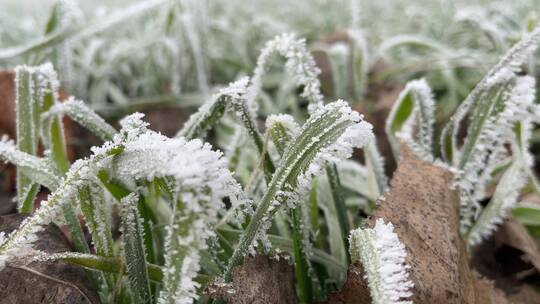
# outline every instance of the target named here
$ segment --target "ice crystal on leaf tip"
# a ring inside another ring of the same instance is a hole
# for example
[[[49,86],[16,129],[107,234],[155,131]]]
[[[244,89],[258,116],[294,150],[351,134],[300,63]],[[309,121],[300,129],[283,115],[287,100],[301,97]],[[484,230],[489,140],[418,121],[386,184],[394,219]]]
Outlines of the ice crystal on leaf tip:
[[[384,220],[379,218],[376,221],[374,228],[359,228],[351,231],[349,239],[351,260],[355,262],[359,261],[363,266],[370,291],[371,297],[374,304],[412,304],[412,301],[408,300],[412,295],[413,284],[410,280],[408,271],[410,266],[406,264],[406,252],[405,247],[400,241],[398,236],[394,231],[394,225],[390,222],[385,224]]]
[[[272,114],[267,117],[265,124],[266,129],[271,129],[274,124],[278,123],[284,126],[286,131],[288,131],[288,132],[291,137],[292,138],[296,137],[299,132],[300,128],[299,126],[294,119],[294,117],[290,115],[286,114]]]
[[[253,117],[256,117],[256,113],[258,108],[256,99],[262,85],[262,79],[269,60],[272,54],[277,53],[286,58],[286,69],[293,75],[296,86],[304,86],[301,96],[309,100],[311,104],[322,104],[323,100],[323,96],[320,91],[320,82],[318,78],[320,71],[317,67],[311,54],[307,51],[305,39],[298,39],[294,34],[286,33],[277,36],[266,43],[257,60],[257,64],[252,79],[252,83],[248,90],[247,103]]]

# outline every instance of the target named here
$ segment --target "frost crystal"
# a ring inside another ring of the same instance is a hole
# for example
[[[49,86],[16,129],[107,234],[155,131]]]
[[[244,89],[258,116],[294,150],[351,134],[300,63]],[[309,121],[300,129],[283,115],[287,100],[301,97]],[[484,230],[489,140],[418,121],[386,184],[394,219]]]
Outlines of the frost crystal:
[[[375,228],[360,229],[352,230],[349,238],[351,259],[354,262],[359,261],[365,269],[366,277],[371,292],[371,296],[374,304],[412,304],[412,301],[406,300],[412,296],[412,292],[413,284],[410,280],[408,271],[410,266],[406,264],[406,252],[405,247],[400,241],[398,236],[394,231],[394,227],[391,222],[386,224],[381,218],[376,220]]]
[[[323,97],[320,91],[320,83],[318,77],[320,71],[317,67],[313,58],[306,48],[306,44],[305,39],[298,39],[292,34],[282,34],[267,42],[264,48],[258,58],[251,85],[248,90],[247,101],[252,117],[256,117],[256,113],[258,108],[256,99],[262,85],[262,79],[269,60],[273,53],[277,53],[287,59],[286,66],[287,70],[294,76],[294,80],[297,86],[304,86],[301,96],[307,99],[313,104],[322,104]]]

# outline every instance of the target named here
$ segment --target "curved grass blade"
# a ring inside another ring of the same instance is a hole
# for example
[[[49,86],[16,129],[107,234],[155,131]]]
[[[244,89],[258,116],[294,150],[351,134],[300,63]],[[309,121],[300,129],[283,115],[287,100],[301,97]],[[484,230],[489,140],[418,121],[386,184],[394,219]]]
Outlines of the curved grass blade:
[[[429,159],[433,158],[432,149],[432,144],[434,117],[434,101],[430,87],[424,79],[409,81],[405,88],[401,93],[394,105],[386,121],[385,129],[390,143],[396,159],[399,159],[399,143],[398,139],[405,141],[418,155],[425,159]]]

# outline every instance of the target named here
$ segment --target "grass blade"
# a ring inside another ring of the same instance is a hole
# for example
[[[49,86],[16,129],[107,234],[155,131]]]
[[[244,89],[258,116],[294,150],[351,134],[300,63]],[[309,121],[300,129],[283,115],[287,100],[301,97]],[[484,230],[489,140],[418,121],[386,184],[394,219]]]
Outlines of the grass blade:
[[[148,276],[143,233],[141,220],[137,209],[138,195],[131,194],[122,199],[121,204],[122,218],[122,236],[124,248],[124,254],[126,263],[130,289],[135,303],[148,303],[152,300],[150,289],[150,285]]]
[[[57,103],[47,112],[42,115],[42,119],[46,121],[53,119],[57,119],[58,115],[66,115],[105,141],[112,140],[117,131],[115,128],[110,125],[102,118],[81,101],[77,100],[71,97],[62,103]]]

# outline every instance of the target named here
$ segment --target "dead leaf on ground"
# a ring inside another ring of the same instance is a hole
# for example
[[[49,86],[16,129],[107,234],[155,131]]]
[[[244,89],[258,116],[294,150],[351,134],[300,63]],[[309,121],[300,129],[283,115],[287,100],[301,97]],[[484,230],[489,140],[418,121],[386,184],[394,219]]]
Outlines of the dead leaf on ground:
[[[233,279],[231,283],[218,282],[214,282],[209,285],[206,290],[207,294],[214,298],[221,298],[225,300],[229,303],[242,304],[292,304],[297,303],[296,292],[294,284],[294,277],[293,268],[289,263],[287,258],[279,255],[269,256],[259,254],[254,257],[246,257],[244,264],[233,269]]]
[[[474,304],[507,303],[506,298],[490,284],[476,277],[469,266],[469,259],[464,241],[459,234],[459,199],[458,192],[449,188],[453,183],[453,174],[447,170],[419,159],[406,146],[402,146],[402,158],[391,182],[391,189],[380,202],[368,222],[368,226],[373,227],[377,218],[382,218],[387,222],[392,222],[401,241],[405,245],[407,253],[406,261],[410,268],[410,278],[414,284],[412,301],[417,304]],[[356,293],[342,289],[340,301],[334,301],[337,297],[333,295],[327,303],[359,303],[359,297],[364,297],[369,289],[361,290],[361,282],[347,282],[344,287],[356,286]],[[360,275],[348,276],[348,280],[360,281],[364,278]]]
[[[500,233],[497,233],[494,240],[500,245],[504,244],[512,247],[518,249],[523,252],[521,259],[525,262],[532,264],[538,272],[540,269],[540,254],[536,242],[528,232],[524,226],[513,218],[509,218],[503,225],[500,230]]]
[[[82,268],[59,261],[41,262],[36,261],[28,264],[8,264],[4,270],[0,272],[0,302],[4,304],[26,303],[27,304],[56,303],[79,304],[95,304],[100,303],[99,296],[91,287],[85,273]],[[39,239],[34,243],[34,248],[50,253],[72,251],[68,243],[59,228],[50,224],[45,230],[39,233]],[[25,216],[17,214],[0,217],[0,231],[8,233],[19,227]]]
[[[540,274],[540,255],[537,242],[528,232],[525,227],[514,219],[510,218],[501,225],[494,235],[476,248],[474,248],[472,261],[475,268],[483,275],[494,281],[496,286],[504,290],[507,294],[512,295],[524,284],[540,284],[539,278]]]

